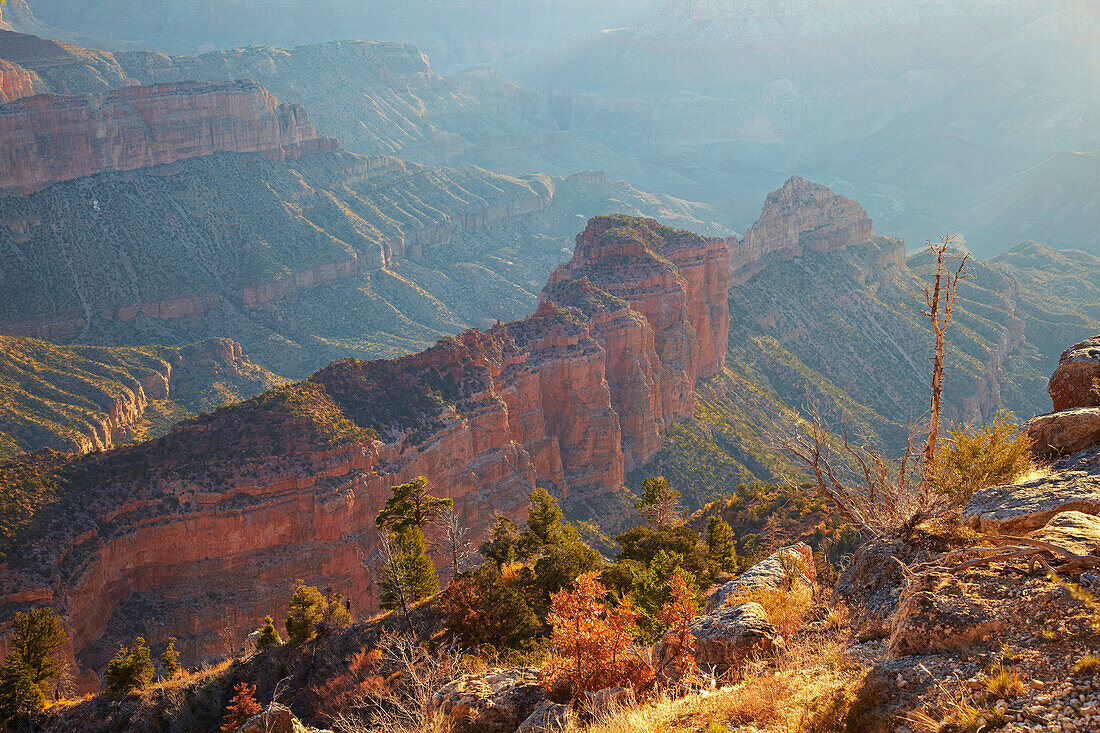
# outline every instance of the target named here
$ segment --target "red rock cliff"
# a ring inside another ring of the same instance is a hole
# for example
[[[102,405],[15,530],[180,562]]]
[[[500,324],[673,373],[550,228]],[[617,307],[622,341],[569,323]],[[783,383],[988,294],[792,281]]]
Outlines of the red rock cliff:
[[[255,152],[277,157],[296,154],[303,149],[333,143],[320,141],[301,106],[280,103],[263,88],[249,81],[224,83],[188,83],[129,87],[100,94],[76,96],[42,95],[22,98],[0,107],[0,194],[25,194],[54,183],[106,171],[132,170],[220,152]]]
[[[455,499],[456,508],[479,542],[497,515],[523,520],[527,494],[537,482],[555,489],[570,503],[620,488],[627,469],[644,463],[660,448],[659,428],[692,412],[694,380],[717,369],[729,319],[714,311],[728,272],[727,243],[671,230],[645,219],[595,218],[578,240],[575,258],[555,274],[536,313],[526,319],[445,339],[423,353],[392,360],[335,362],[309,379],[176,426],[167,437],[138,446],[76,458],[42,454],[0,465],[0,482],[19,493],[23,476],[52,475],[59,495],[42,501],[5,550],[10,560],[0,567],[0,618],[28,605],[49,604],[64,613],[84,687],[91,687],[120,641],[140,633],[155,644],[175,635],[187,660],[224,653],[221,631],[228,625],[240,643],[268,612],[280,615],[297,579],[345,594],[358,614],[377,607],[372,558],[378,540],[373,521],[393,485],[425,474],[437,492]]]

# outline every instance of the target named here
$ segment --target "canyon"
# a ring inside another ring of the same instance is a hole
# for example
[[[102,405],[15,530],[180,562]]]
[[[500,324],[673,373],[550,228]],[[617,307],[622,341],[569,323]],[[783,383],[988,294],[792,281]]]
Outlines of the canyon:
[[[627,467],[646,463],[660,446],[659,429],[694,412],[694,384],[721,371],[729,323],[724,303],[729,271],[729,242],[670,229],[650,220],[618,216],[595,218],[578,238],[573,259],[554,272],[536,312],[526,319],[447,337],[427,351],[393,360],[339,360],[305,380],[179,424],[157,441],[77,458],[45,453],[0,464],[4,484],[27,497],[22,510],[5,514],[2,612],[44,602],[64,613],[85,688],[122,640],[140,630],[151,642],[174,636],[190,659],[217,656],[221,628],[245,635],[265,613],[279,614],[297,579],[342,592],[362,614],[377,606],[372,557],[378,544],[373,520],[393,485],[424,474],[439,494],[453,498],[462,518],[480,538],[498,514],[522,520],[527,492],[537,484],[549,486],[571,507],[619,490]]]

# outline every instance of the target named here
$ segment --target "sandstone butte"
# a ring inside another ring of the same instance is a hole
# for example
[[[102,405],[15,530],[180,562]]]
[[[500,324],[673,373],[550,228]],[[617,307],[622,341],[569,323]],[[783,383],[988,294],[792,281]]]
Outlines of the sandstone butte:
[[[107,171],[133,170],[221,152],[258,153],[278,158],[337,148],[335,140],[318,137],[302,106],[280,102],[262,87],[249,81],[216,83],[184,82],[151,86],[132,86],[101,93],[71,96],[50,94],[25,96],[0,106],[0,195],[20,195],[38,190],[55,183]]]
[[[819,184],[794,175],[783,186],[767,196],[760,218],[745,234],[743,240],[732,261],[732,285],[742,284],[761,270],[770,256],[780,256],[788,259],[799,256],[806,250],[821,252],[867,243],[871,239],[872,222],[866,212],[857,202],[842,196]]]
[[[660,428],[693,412],[695,382],[721,371],[728,333],[729,243],[630,217],[598,217],[578,236],[574,257],[554,273],[533,316],[486,330],[470,329],[419,354],[392,360],[340,360],[301,382],[182,423],[163,438],[138,446],[84,456],[41,454],[0,464],[0,481],[17,493],[52,486],[8,532],[0,574],[0,619],[20,608],[47,603],[63,613],[83,689],[90,689],[121,641],[140,633],[156,645],[173,635],[191,661],[224,653],[221,632],[228,627],[241,639],[269,612],[279,617],[297,580],[345,594],[359,615],[377,607],[373,555],[378,545],[374,519],[393,485],[425,474],[438,493],[455,499],[457,510],[478,541],[498,514],[523,520],[527,493],[537,483],[555,488],[567,506],[593,502],[622,486],[625,471],[649,460],[660,446]]]

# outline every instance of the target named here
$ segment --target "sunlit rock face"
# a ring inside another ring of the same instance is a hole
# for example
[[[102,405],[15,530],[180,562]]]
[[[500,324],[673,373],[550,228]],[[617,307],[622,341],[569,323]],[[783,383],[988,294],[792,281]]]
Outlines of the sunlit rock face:
[[[27,477],[49,475],[59,493],[43,498],[29,521],[17,528],[1,574],[0,611],[35,603],[49,603],[64,614],[85,688],[123,640],[139,632],[156,644],[173,635],[190,660],[219,654],[225,627],[242,637],[268,612],[278,616],[298,580],[345,594],[358,614],[377,608],[372,559],[379,545],[374,519],[394,485],[424,474],[438,493],[451,498],[477,544],[497,515],[523,521],[528,492],[537,484],[551,487],[570,506],[620,489],[627,469],[647,462],[660,447],[659,429],[693,412],[695,380],[720,370],[729,314],[723,309],[729,270],[728,243],[661,226],[654,220],[617,216],[593,218],[578,239],[574,259],[555,272],[534,315],[485,330],[469,329],[420,353],[392,360],[338,360],[305,380],[179,424],[164,438],[130,448],[84,456],[40,455],[3,465],[3,480],[16,491],[31,490]]]
[[[221,152],[260,153],[278,158],[337,147],[334,141],[319,139],[301,106],[282,104],[260,86],[248,81],[218,84],[190,83],[129,87],[101,94],[76,96],[41,95],[8,103],[0,111],[0,194],[26,194],[58,182],[107,171],[133,170]]]

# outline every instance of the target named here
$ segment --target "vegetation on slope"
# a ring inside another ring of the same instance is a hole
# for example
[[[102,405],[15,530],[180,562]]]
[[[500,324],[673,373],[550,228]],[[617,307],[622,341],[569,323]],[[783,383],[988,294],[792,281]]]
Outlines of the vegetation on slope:
[[[135,442],[164,435],[171,424],[204,411],[242,399],[286,381],[247,361],[231,359],[227,364],[215,357],[217,341],[182,347],[121,347],[65,346],[31,338],[0,336],[0,459],[45,448],[78,452]]]

